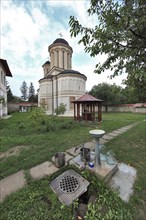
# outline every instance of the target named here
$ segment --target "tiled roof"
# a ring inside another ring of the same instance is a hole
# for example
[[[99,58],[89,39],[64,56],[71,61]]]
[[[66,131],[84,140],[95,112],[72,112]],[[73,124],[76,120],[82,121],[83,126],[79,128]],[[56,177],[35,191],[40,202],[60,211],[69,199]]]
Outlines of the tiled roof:
[[[25,107],[34,106],[38,106],[38,103],[32,103],[25,101],[27,102],[23,102],[19,103],[19,106]]]
[[[94,97],[87,93],[78,99],[72,102],[99,102],[104,101],[99,99],[98,99]]]
[[[136,108],[145,107],[146,109],[146,103],[137,103],[132,106]]]

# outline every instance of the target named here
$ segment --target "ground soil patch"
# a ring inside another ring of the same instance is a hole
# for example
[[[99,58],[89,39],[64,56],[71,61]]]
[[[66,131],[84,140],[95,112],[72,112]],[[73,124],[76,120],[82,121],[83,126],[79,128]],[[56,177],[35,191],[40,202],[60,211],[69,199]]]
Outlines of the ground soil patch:
[[[0,155],[0,159],[5,158],[7,158],[14,155],[18,155],[22,150],[22,149],[26,148],[25,149],[29,146],[20,145],[18,146],[16,146],[4,152],[1,152]]]

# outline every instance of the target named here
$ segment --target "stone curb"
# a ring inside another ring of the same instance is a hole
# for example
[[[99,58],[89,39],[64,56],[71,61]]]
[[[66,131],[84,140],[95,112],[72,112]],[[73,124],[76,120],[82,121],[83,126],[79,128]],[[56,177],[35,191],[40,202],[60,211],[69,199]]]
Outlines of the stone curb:
[[[0,181],[0,202],[2,202],[6,196],[12,193],[13,192],[14,192],[23,187],[26,185],[26,181],[24,173],[24,171],[22,170],[18,172],[9,176],[8,176]]]

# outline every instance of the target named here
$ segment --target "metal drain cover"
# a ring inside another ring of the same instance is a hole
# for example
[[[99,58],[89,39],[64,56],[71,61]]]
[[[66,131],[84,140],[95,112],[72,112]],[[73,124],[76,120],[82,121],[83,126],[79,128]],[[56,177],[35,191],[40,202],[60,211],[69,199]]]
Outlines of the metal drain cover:
[[[80,175],[73,170],[67,170],[59,176],[57,177],[52,181],[51,180],[50,186],[54,192],[58,195],[60,201],[66,204],[67,206],[71,204],[72,202],[86,191],[87,191],[87,187],[89,184],[89,182]]]
[[[63,177],[60,182],[60,187],[63,192],[67,193],[71,193],[75,191],[79,186],[79,183],[76,177],[72,176],[68,176],[68,175],[64,177]]]

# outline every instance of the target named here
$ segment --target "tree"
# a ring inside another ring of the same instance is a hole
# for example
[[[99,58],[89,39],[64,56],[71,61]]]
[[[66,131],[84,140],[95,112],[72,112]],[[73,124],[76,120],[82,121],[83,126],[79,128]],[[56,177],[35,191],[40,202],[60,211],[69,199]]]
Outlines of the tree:
[[[105,0],[91,0],[90,7],[87,12],[89,16],[97,16],[97,23],[94,28],[85,27],[80,24],[78,20],[71,16],[69,21],[71,37],[72,36],[76,37],[80,33],[82,37],[79,43],[83,43],[85,48],[85,52],[88,52],[91,56],[95,56],[99,54],[106,54],[108,57],[104,63],[97,63],[95,69],[95,73],[100,73],[108,69],[114,70],[112,77],[121,74],[125,70],[129,75],[133,73],[137,75],[143,74],[145,70],[143,68],[146,64],[146,58],[145,54],[146,44],[146,9],[145,0]]]
[[[27,84],[24,80],[20,88],[20,90],[22,94],[21,99],[22,97],[22,100],[26,101],[28,98],[27,92],[28,90]]]
[[[7,94],[7,101],[9,102],[13,101],[14,97],[13,95],[9,84],[7,80],[6,82],[6,86]]]
[[[142,74],[139,76],[135,73],[130,74],[132,75],[128,75],[127,79],[124,82],[124,83],[126,86],[125,91],[126,89],[126,94],[130,95],[129,96],[129,103],[142,102],[146,102],[146,74]]]
[[[62,103],[60,103],[60,104],[55,110],[56,115],[62,115],[63,116],[66,110],[66,105]]]
[[[35,99],[37,99],[35,95],[35,91],[33,83],[31,81],[29,88],[28,96],[28,100],[29,102],[33,102],[37,100]]]
[[[103,100],[103,105],[104,105],[106,109],[106,113],[108,110],[108,106],[116,104],[120,104],[124,102],[126,98],[123,93],[123,91],[122,87],[118,86],[114,85],[116,84],[111,85],[106,83],[102,83],[94,86],[93,87],[89,93],[95,97],[99,99]]]

